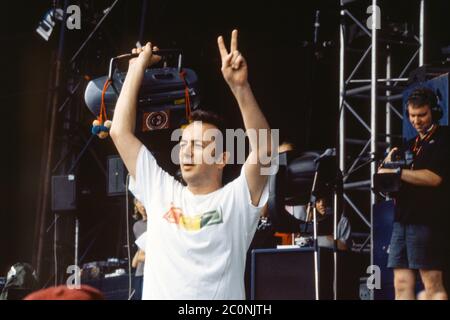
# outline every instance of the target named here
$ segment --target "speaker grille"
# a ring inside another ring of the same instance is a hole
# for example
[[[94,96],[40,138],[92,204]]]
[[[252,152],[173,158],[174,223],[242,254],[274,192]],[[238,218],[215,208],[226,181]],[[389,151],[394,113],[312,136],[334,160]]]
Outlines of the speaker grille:
[[[109,156],[108,159],[108,175],[107,192],[108,196],[113,196],[124,195],[125,193],[126,174],[126,170],[123,162],[119,156]]]

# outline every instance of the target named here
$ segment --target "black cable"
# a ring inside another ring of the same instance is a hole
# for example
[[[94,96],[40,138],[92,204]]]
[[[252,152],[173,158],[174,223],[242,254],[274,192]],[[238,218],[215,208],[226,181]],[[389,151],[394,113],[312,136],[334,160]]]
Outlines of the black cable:
[[[91,32],[86,39],[75,53],[70,60],[69,64],[72,64],[86,45],[102,24],[103,22],[115,6],[119,0],[115,0],[106,10],[107,10],[104,14],[103,16]]]

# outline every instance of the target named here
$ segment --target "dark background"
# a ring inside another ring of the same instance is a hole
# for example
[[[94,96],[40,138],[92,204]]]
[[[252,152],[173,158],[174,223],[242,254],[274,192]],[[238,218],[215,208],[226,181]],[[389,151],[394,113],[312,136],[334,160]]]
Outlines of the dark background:
[[[242,125],[236,104],[220,73],[220,60],[216,43],[217,36],[223,33],[228,43],[231,29],[239,28],[239,49],[248,60],[252,88],[272,128],[280,128],[282,138],[295,142],[300,150],[320,149],[336,146],[339,72],[338,50],[339,20],[338,1],[270,1],[265,2],[163,1],[149,1],[143,38],[149,39],[161,48],[182,48],[185,66],[194,69],[200,77],[204,107],[217,111],[225,117],[231,127],[238,127]],[[34,235],[37,195],[39,186],[44,128],[47,116],[47,101],[50,72],[58,42],[60,28],[56,27],[49,41],[45,41],[34,32],[38,23],[53,1],[12,1],[3,3],[0,33],[1,52],[0,67],[0,106],[2,116],[0,230],[0,275],[4,275],[12,264],[19,261],[31,262],[35,246]],[[139,36],[142,1],[120,1],[76,61],[76,66],[71,66],[67,62],[99,20],[102,10],[109,6],[113,1],[71,1],[82,6],[81,31],[66,31],[63,59],[63,79],[79,79],[86,75],[93,77],[106,75],[109,57],[131,50]],[[88,153],[83,158],[77,171],[83,190],[78,211],[81,221],[81,252],[93,241],[82,263],[114,256],[124,256],[123,241],[124,199],[107,197],[105,193],[105,179]],[[426,61],[440,60],[440,47],[450,45],[450,30],[447,25],[449,10],[448,0],[434,0],[427,4]],[[382,1],[382,19],[409,20],[418,28],[418,1]],[[331,40],[333,45],[321,52],[322,59],[314,59],[312,47],[304,47],[303,42],[312,40],[315,9],[321,9],[320,41]],[[88,136],[93,117],[84,106],[81,89],[70,107],[79,108],[81,113],[79,127]],[[93,146],[102,161],[116,152],[110,140],[95,140]],[[76,133],[68,136],[76,152],[84,145]],[[60,124],[56,145],[62,145],[65,132]],[[157,145],[163,134],[149,139]],[[46,257],[50,262],[52,250],[46,250]],[[68,92],[60,87],[64,99]],[[365,8],[370,4],[365,1],[360,1]],[[394,62],[394,69],[402,68]],[[47,241],[52,233],[50,229]]]

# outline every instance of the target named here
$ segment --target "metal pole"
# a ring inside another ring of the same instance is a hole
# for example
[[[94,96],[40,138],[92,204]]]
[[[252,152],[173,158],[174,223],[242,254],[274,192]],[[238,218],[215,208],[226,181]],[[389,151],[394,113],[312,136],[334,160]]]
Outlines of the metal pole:
[[[339,80],[339,93],[340,91],[339,100],[339,164],[339,168],[341,172],[345,173],[345,160],[346,156],[345,139],[345,108],[344,104],[345,92],[345,31],[345,12],[343,8],[343,0],[340,1],[341,8],[340,15],[341,15],[340,28],[340,45]],[[335,301],[337,298],[337,259],[336,250],[334,250],[334,263],[333,296]],[[336,221],[336,214],[337,210],[336,201],[336,196],[335,194],[334,209],[334,229],[333,233],[334,237],[334,245],[335,247],[337,242]],[[361,61],[365,58],[366,54],[364,54]],[[318,286],[318,281],[316,281],[316,286]],[[314,211],[314,219],[315,217],[315,209]],[[318,296],[317,291],[316,294]]]
[[[79,261],[78,260],[78,256],[79,238],[79,221],[78,217],[75,217],[75,234],[74,257],[74,265],[77,266],[78,266]]]
[[[320,282],[319,275],[320,265],[318,253],[319,249],[317,235],[317,221],[316,202],[315,195],[317,183],[319,166],[321,165],[318,162],[314,176],[311,192],[310,199],[307,208],[307,213],[309,213],[312,206],[313,214],[313,225],[314,259],[314,270],[315,292],[315,297],[318,301],[320,297],[319,285],[320,287]]]
[[[68,171],[68,174],[73,174],[73,172],[77,166],[82,157],[87,149],[90,145],[90,144],[93,140],[95,136],[93,133],[90,137],[83,148],[78,155],[71,167]]]
[[[340,47],[339,80],[340,93],[339,98],[339,146],[339,169],[345,174],[345,154],[346,150],[345,145],[345,110],[344,101],[345,89],[344,70],[345,44],[345,30],[344,22],[345,12],[343,9],[343,1],[341,0],[341,6],[340,37]]]
[[[420,28],[419,39],[420,43],[419,62],[419,67],[424,65],[424,59],[425,61],[424,52],[425,41],[424,43],[425,37],[424,33],[425,31],[425,0],[420,0]]]
[[[54,142],[56,131],[57,110],[59,98],[59,92],[61,83],[62,71],[62,62],[64,50],[65,34],[66,27],[61,26],[60,30],[58,47],[54,70],[55,79],[53,86],[55,90],[51,99],[51,105],[50,128],[48,132],[48,139],[46,142],[46,150],[44,171],[42,174],[43,182],[41,186],[42,190],[39,208],[40,212],[36,213],[40,220],[35,223],[40,223],[37,242],[36,259],[36,269],[38,277],[42,279],[44,244],[49,195],[50,193],[50,186],[51,166],[54,149]],[[64,5],[64,10],[63,25],[66,17],[66,9],[68,6],[68,0],[65,0]],[[57,227],[55,223],[55,228]]]
[[[338,197],[337,192],[335,189],[334,196],[334,203],[333,208],[334,206],[333,215],[334,215],[333,220],[333,235],[334,239],[333,244],[333,256],[334,260],[333,279],[333,296],[334,300],[337,300],[337,285],[338,267],[337,269],[338,260],[337,251],[338,247],[337,243],[338,239],[337,230],[338,202]]]
[[[91,32],[86,39],[75,53],[71,58],[69,64],[72,64],[87,44],[96,32],[100,27],[109,14],[118,2],[120,0],[115,0],[113,4],[104,11],[104,15],[103,16]],[[66,12],[66,11],[67,10],[63,11]]]
[[[314,267],[315,265],[314,271],[315,289],[315,293],[316,301],[320,299],[319,285],[320,287],[319,272],[320,265],[319,264],[318,253],[319,249],[317,235],[317,214],[316,205],[314,202],[313,207],[313,224],[314,252]]]
[[[142,44],[144,44],[144,38],[143,40],[145,27],[146,18],[147,14],[148,0],[142,0],[141,15],[140,25],[139,32],[138,41]]]
[[[372,0],[373,15],[372,20],[372,46],[371,69],[371,140],[371,158],[374,160],[377,148],[377,99],[377,92],[376,88],[377,84],[377,21],[379,21],[378,13],[377,0]],[[370,204],[370,225],[371,223],[370,232],[371,241],[370,256],[370,263],[372,266],[374,262],[373,245],[373,207],[377,198],[373,191],[374,181],[374,175],[376,172],[376,165],[375,161],[372,161],[371,166],[371,181]],[[371,291],[371,298],[373,301],[373,291]]]
[[[389,100],[390,99],[387,99],[386,106],[386,125],[385,129],[386,135],[386,142],[389,146],[389,149],[391,144],[392,124],[391,104]],[[390,45],[387,45],[386,71],[386,79],[390,79],[392,74],[391,59],[391,51]],[[391,90],[386,90],[386,97],[390,98],[391,94]],[[389,86],[393,83],[391,81],[389,81],[385,83]]]
[[[54,269],[54,285],[55,287],[58,286],[58,254],[57,235],[57,227],[59,215],[55,213],[54,216],[54,223],[53,241],[53,249]]]

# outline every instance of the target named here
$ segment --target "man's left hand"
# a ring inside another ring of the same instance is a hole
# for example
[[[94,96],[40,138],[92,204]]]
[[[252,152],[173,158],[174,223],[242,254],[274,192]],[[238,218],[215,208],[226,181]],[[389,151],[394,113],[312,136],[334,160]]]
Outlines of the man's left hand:
[[[382,168],[378,170],[379,175],[380,174],[389,173],[396,173],[396,171],[397,170],[393,169]]]

